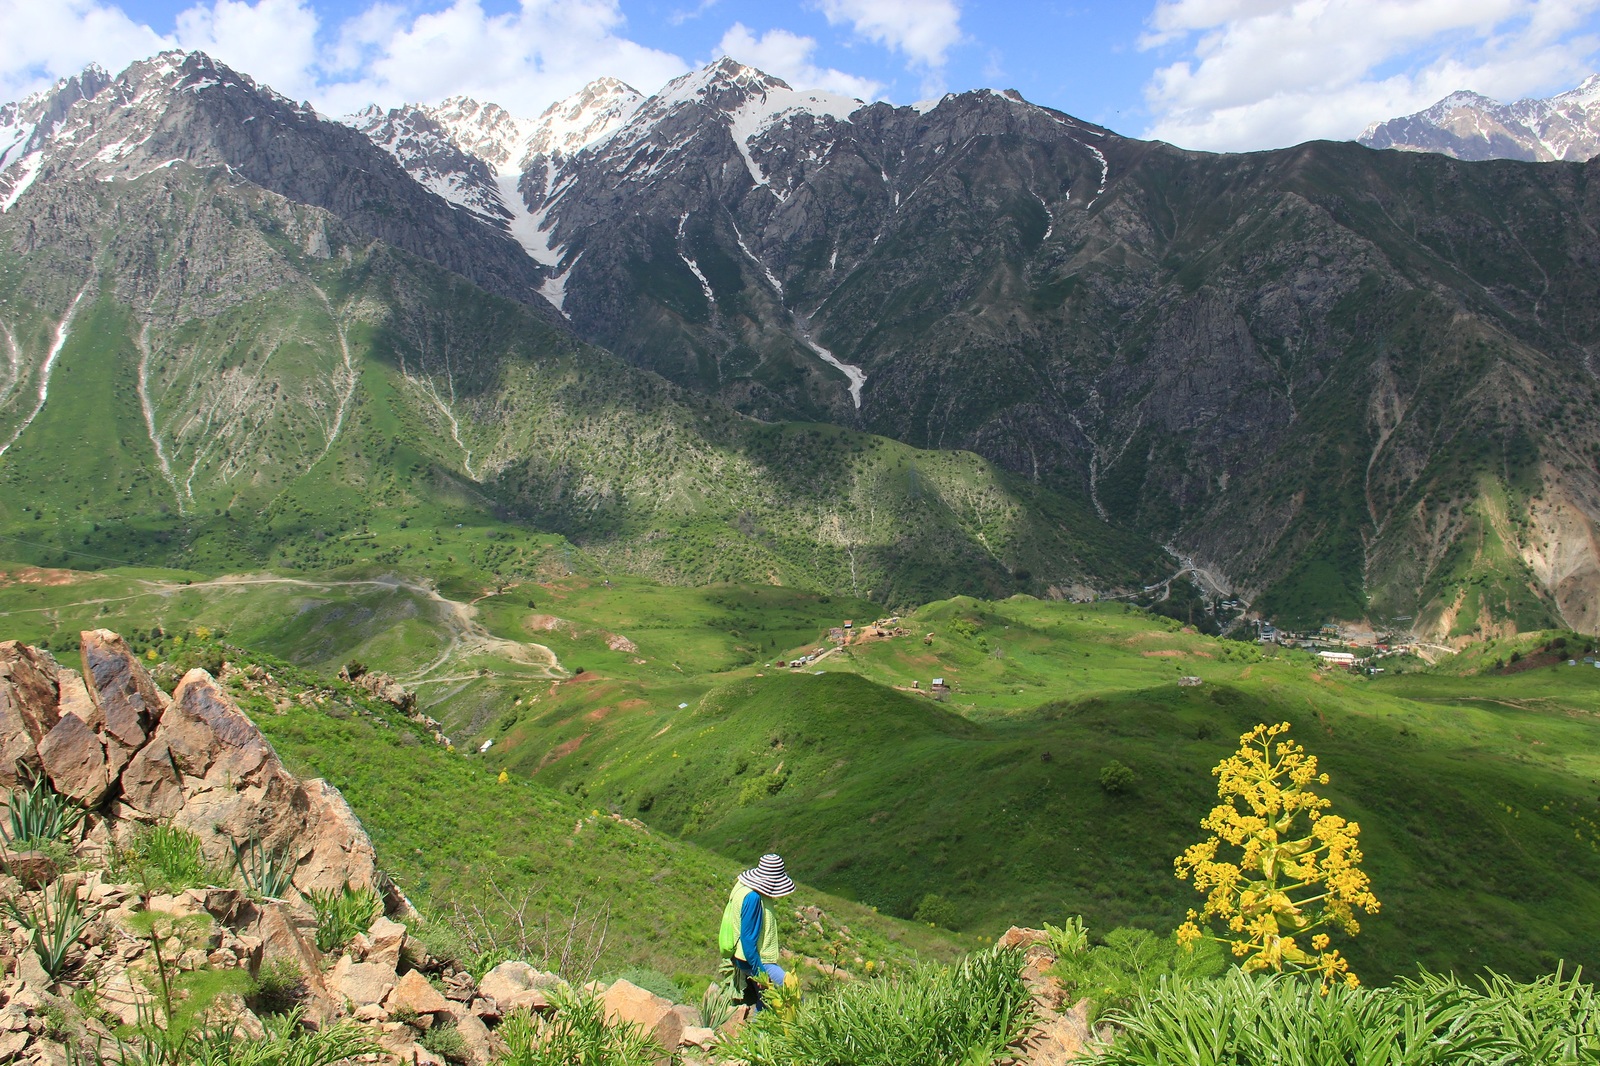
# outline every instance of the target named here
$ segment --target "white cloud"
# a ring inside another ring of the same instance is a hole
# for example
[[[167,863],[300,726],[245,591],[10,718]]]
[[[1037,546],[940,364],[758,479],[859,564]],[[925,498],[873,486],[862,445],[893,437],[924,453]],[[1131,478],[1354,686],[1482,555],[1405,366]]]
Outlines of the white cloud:
[[[1216,150],[1246,150],[1280,146],[1314,138],[1351,138],[1372,122],[1421,110],[1453,91],[1469,88],[1502,99],[1570,87],[1592,71],[1600,41],[1583,31],[1599,0],[1246,0],[1161,0],[1150,16],[1141,48],[1182,48],[1188,56],[1156,70],[1144,93],[1155,117],[1147,134],[1188,147]]]
[[[258,0],[254,4],[239,0],[215,0],[211,6],[197,5],[181,12],[176,19],[177,40],[183,49],[204,51],[213,58],[297,100],[315,97],[319,83],[316,75],[318,16],[303,0]]]
[[[399,21],[387,9],[341,39],[336,57],[362,56],[359,79],[324,87],[323,94],[336,111],[350,110],[368,99],[390,104],[402,100],[435,100],[458,93],[496,102],[519,114],[536,114],[552,101],[605,74],[621,78],[648,93],[688,69],[678,56],[640,45],[620,34],[624,20],[616,0],[523,0],[518,10],[490,16],[476,0],[457,0],[448,7]]]
[[[817,5],[831,25],[850,24],[858,36],[903,54],[924,73],[923,91],[933,93],[943,89],[942,73],[950,50],[963,40],[960,24],[961,10],[956,0],[817,0]]]
[[[120,8],[90,0],[0,0],[0,79],[0,100],[14,100],[47,86],[60,77],[78,72],[92,62],[98,62],[114,72],[134,60],[155,53],[172,42],[128,17]]]
[[[796,89],[826,89],[866,100],[876,99],[885,88],[881,83],[834,69],[816,67],[811,58],[817,44],[814,38],[797,35],[784,29],[773,29],[758,37],[742,23],[735,23],[724,35],[718,47],[720,53],[783,79]]]
[[[390,107],[406,101],[433,101],[461,92],[529,116],[601,75],[618,76],[648,93],[689,68],[682,58],[628,39],[618,0],[523,0],[509,11],[490,15],[478,0],[457,0],[429,11],[394,0],[376,0],[349,17],[331,24],[319,19],[314,0],[202,0],[178,14],[172,34],[163,34],[130,18],[121,8],[95,0],[0,0],[0,100],[15,99],[96,61],[116,72],[132,61],[171,47],[198,49],[296,99],[310,99],[324,114],[341,115],[373,101]]]

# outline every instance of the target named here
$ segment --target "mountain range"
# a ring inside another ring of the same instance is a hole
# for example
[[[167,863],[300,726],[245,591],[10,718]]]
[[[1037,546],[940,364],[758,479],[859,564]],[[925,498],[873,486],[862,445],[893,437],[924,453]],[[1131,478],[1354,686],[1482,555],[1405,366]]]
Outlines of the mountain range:
[[[1360,137],[1360,143],[1373,147],[1439,153],[1467,160],[1512,159],[1531,161],[1584,161],[1600,153],[1600,74],[1593,75],[1575,88],[1548,98],[1525,98],[1506,105],[1470,90],[1453,93],[1420,113],[1371,124]]]
[[[679,581],[731,576],[833,587],[902,602],[937,591],[1127,591],[1166,575],[1161,544],[1211,593],[1240,595],[1285,621],[1371,617],[1453,640],[1558,624],[1600,628],[1600,435],[1596,428],[1597,205],[1593,163],[1477,163],[1324,141],[1251,155],[1212,155],[1136,140],[1002,91],[978,90],[902,108],[801,89],[725,58],[648,95],[606,78],[530,120],[465,97],[330,120],[199,54],[167,53],[113,76],[94,67],[0,113],[0,311],[10,356],[0,407],[0,526],[44,544],[139,545],[216,565],[304,558],[331,514],[395,514],[423,499],[467,500],[510,519],[556,530],[624,565]],[[94,383],[107,439],[85,456],[52,421]],[[72,531],[41,535],[39,514]]]

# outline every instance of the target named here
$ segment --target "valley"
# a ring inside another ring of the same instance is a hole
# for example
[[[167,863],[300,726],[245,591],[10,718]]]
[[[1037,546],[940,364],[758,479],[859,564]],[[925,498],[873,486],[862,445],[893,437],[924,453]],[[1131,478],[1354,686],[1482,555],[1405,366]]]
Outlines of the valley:
[[[909,611],[878,631],[876,605],[820,592],[731,584],[678,588],[606,571],[550,542],[525,577],[499,589],[484,570],[447,588],[370,569],[311,577],[265,575],[218,579],[158,571],[44,571],[1,566],[0,613],[17,635],[69,654],[79,627],[110,626],[169,657],[197,632],[330,674],[352,660],[402,679],[456,750],[428,756],[485,778],[503,770],[597,810],[632,819],[730,860],[776,847],[817,887],[907,919],[927,906],[958,936],[990,937],[1007,925],[1082,913],[1097,929],[1130,923],[1165,932],[1181,919],[1189,894],[1170,869],[1212,799],[1211,766],[1257,721],[1287,721],[1324,759],[1338,808],[1357,820],[1383,907],[1348,953],[1372,979],[1429,968],[1533,974],[1590,960],[1600,858],[1600,671],[1582,661],[1593,639],[1547,632],[1483,645],[1454,668],[1402,657],[1377,679],[1321,668],[1307,652],[1208,637],[1128,604],[956,598]],[[1133,769],[1138,783],[1121,793],[1101,787],[1100,772],[1114,760]],[[792,670],[785,664],[832,647],[831,653]],[[350,768],[359,754],[316,756]],[[1539,651],[1560,638],[1560,655]]]

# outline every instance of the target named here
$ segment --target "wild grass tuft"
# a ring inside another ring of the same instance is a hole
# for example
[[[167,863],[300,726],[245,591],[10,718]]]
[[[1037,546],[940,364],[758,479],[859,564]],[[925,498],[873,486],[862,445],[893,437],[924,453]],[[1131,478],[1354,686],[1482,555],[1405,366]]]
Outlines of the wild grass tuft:
[[[652,1066],[666,1055],[659,1044],[638,1026],[626,1023],[608,1024],[600,1001],[596,997],[562,991],[557,997],[557,1015],[549,1022],[536,1021],[528,1012],[520,1011],[509,1016],[498,1030],[506,1045],[506,1053],[496,1062],[496,1066]]]
[[[756,1015],[722,1051],[753,1066],[787,1066],[795,1062],[815,1066],[902,1066],[907,1063],[988,1064],[1001,1053],[1032,1019],[1032,1000],[1020,976],[1021,956],[1013,950],[991,949],[969,955],[954,967],[921,967],[893,977],[844,985],[804,1000],[790,1020],[771,1010]]]
[[[291,856],[283,850],[266,851],[258,836],[252,835],[244,844],[234,840],[235,866],[248,891],[257,899],[281,899],[292,886],[294,866]]]
[[[1103,944],[1090,946],[1086,930],[1080,940],[1071,934],[1071,924],[1061,932],[1062,947],[1070,949],[1075,941],[1079,945],[1076,950],[1062,950],[1051,972],[1066,983],[1073,1001],[1083,996],[1090,999],[1092,1017],[1108,1009],[1130,1009],[1165,983],[1184,983],[1221,975],[1227,964],[1221,947],[1214,941],[1200,941],[1191,950],[1180,946],[1172,936],[1160,936],[1143,929],[1119,928],[1107,933]]]
[[[26,850],[62,840],[80,824],[85,815],[85,811],[54,790],[41,773],[25,788],[16,788],[11,791],[5,825],[0,830],[8,847],[14,850]]]
[[[1362,1066],[1486,1066],[1515,1063],[1567,1066],[1595,1062],[1600,1055],[1600,999],[1591,987],[1559,973],[1524,985],[1491,975],[1474,987],[1455,977],[1428,976],[1380,989],[1322,986],[1289,976],[1253,977],[1233,969],[1221,980],[1187,983],[1166,980],[1134,1009],[1113,1015],[1125,1032],[1093,1061],[1094,1066],[1162,1066],[1179,1061],[1189,1066],[1250,1066],[1268,1062],[1286,1066],[1324,1066],[1329,1063],[1353,1063]]]
[[[68,966],[71,952],[87,923],[87,917],[82,914],[74,885],[64,880],[59,880],[42,894],[40,906],[23,911],[12,901],[7,901],[7,909],[14,920],[21,926],[42,969],[52,981],[59,979]]]
[[[125,849],[121,849],[113,860],[118,873],[129,873],[151,892],[178,892],[184,889],[224,883],[226,878],[223,872],[212,867],[204,860],[200,838],[195,834],[175,825],[158,825],[139,830]]]
[[[355,888],[347,884],[341,889],[312,890],[306,896],[314,911],[316,920],[316,942],[320,951],[331,953],[340,950],[358,933],[364,932],[382,912],[382,900],[372,888]]]

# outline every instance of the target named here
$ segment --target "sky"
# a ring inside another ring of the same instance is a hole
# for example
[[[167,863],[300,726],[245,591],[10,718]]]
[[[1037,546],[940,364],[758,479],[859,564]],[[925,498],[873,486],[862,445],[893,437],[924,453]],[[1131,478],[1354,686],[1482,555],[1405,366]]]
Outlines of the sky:
[[[901,104],[980,87],[1017,89],[1027,98],[1126,133],[1214,152],[1260,150],[1318,138],[1353,138],[1374,121],[1419,111],[1455,90],[1470,89],[1501,100],[1558,93],[1600,70],[1600,0],[1130,0],[1102,3],[1039,0],[188,0],[0,0],[0,101],[17,99],[95,61],[115,73],[131,62],[167,48],[197,49],[333,116],[348,114],[371,102],[388,107],[464,94],[531,116],[599,75],[616,76],[648,94],[672,78],[725,54],[783,78],[796,88],[820,88]]]

